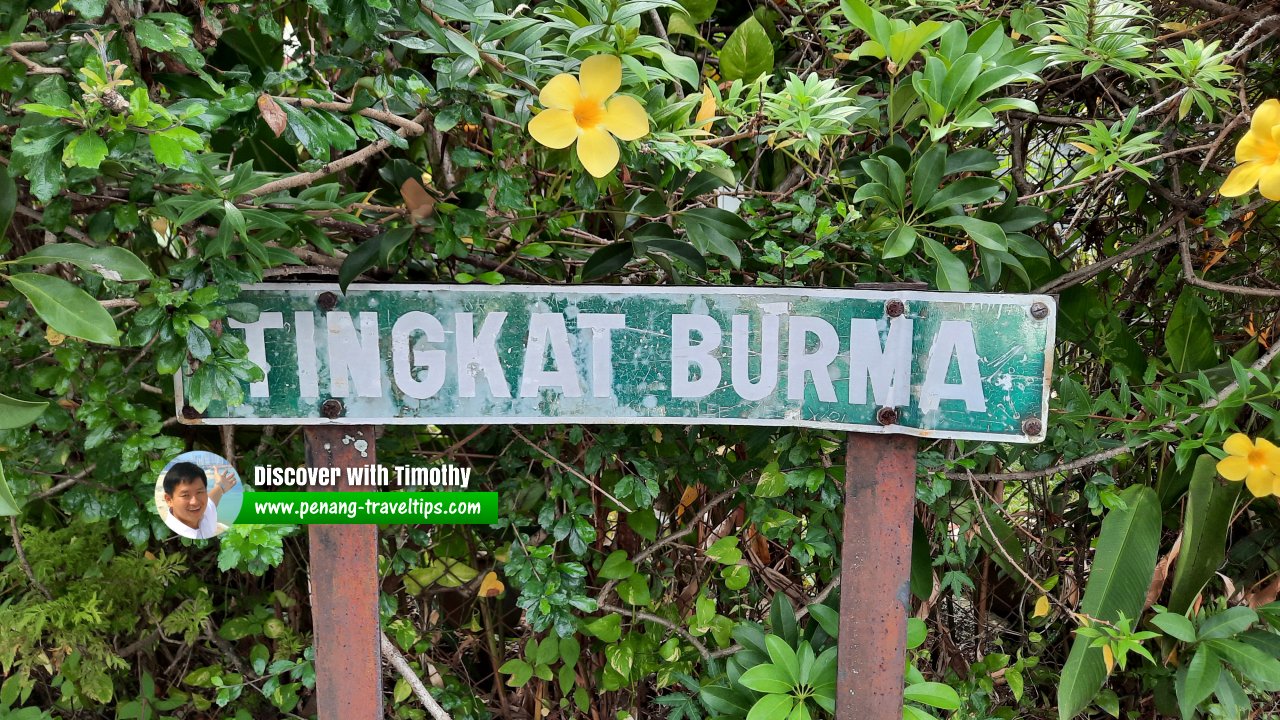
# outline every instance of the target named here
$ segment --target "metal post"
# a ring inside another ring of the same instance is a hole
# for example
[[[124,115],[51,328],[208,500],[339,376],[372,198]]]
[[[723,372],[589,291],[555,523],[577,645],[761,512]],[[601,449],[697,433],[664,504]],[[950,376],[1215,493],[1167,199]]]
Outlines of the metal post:
[[[315,649],[316,688],[319,720],[374,720],[383,718],[382,673],[379,612],[378,537],[376,525],[309,525],[310,578]],[[305,428],[307,466],[343,468],[376,464],[373,426],[316,426]],[[313,489],[341,491],[351,489],[344,474],[336,486]]]
[[[840,624],[837,681],[837,720],[895,720],[902,717],[907,613],[909,609],[910,577],[917,439],[907,436],[848,433],[841,575]]]

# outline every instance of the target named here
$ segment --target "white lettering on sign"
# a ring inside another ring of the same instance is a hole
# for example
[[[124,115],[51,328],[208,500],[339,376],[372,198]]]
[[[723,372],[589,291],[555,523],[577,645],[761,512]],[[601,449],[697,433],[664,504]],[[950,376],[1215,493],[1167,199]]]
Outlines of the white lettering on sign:
[[[446,334],[439,320],[432,315],[419,311],[411,311],[398,318],[392,329],[392,348],[393,376],[397,387],[407,396],[417,399],[432,398],[442,387],[445,380],[447,355],[444,350],[422,347],[423,342],[414,343],[415,335],[420,335],[426,343],[444,343]],[[416,376],[413,371],[425,368],[425,372]]]
[[[731,379],[734,390],[743,400],[758,401],[773,393],[778,381],[779,367],[779,338],[780,316],[778,312],[770,312],[767,307],[761,320],[760,347],[757,354],[760,359],[759,379],[752,384],[749,375],[749,357],[754,351],[749,341],[750,333],[749,315],[736,314],[732,317],[731,356]],[[780,304],[784,311],[786,304]]]
[[[292,312],[292,328],[281,311],[262,312],[254,323],[228,320],[228,326],[242,331],[249,359],[266,371],[295,358],[277,349],[291,338],[296,352],[297,391],[303,400],[320,397],[320,374],[327,371],[328,392],[334,397],[381,398],[385,391],[382,347],[390,347],[390,388],[408,398],[513,398],[511,381],[518,375],[517,398],[536,398],[547,392],[566,398],[609,398],[615,396],[615,340],[627,327],[627,315],[615,313],[530,312],[524,333],[507,329],[508,312],[432,314],[409,309],[380,331],[377,312]],[[699,399],[728,390],[743,402],[767,401],[778,394],[784,360],[787,400],[895,407],[911,405],[913,371],[923,375],[914,391],[920,411],[936,412],[944,401],[959,401],[970,414],[988,411],[972,321],[940,320],[923,358],[913,355],[919,318],[851,318],[846,342],[827,318],[791,314],[789,302],[758,305],[759,312],[726,314],[718,318],[706,313],[673,313],[670,317],[670,397]],[[291,386],[278,366],[271,377],[249,384],[250,398],[269,398],[272,387]],[[836,386],[847,366],[848,394],[838,398]],[[521,367],[513,367],[510,358],[523,358]],[[721,385],[728,364],[729,384]]]
[[[968,321],[942,321],[930,350],[925,378],[920,390],[919,406],[922,411],[931,412],[939,408],[941,400],[962,400],[969,412],[986,412],[987,404],[983,390],[972,323]],[[959,383],[948,383],[946,379],[954,356],[959,373]]]
[[[805,397],[805,375],[811,376],[817,397],[822,402],[836,402],[836,396],[830,373],[830,367],[839,352],[839,340],[834,327],[824,319],[805,316],[791,316],[788,345],[788,399],[802,401]],[[810,334],[817,338],[817,345],[812,353],[807,351],[807,339]]]
[[[520,390],[520,397],[537,397],[543,387],[558,387],[565,397],[582,397],[582,392],[563,314],[538,312],[530,315]],[[546,355],[549,347],[553,369],[545,369]]]
[[[509,386],[497,353],[497,343],[498,335],[507,316],[507,312],[492,312],[485,316],[479,334],[474,334],[473,313],[456,313],[455,321],[456,365],[458,369],[458,396],[466,398],[476,397],[476,376],[483,373],[487,380],[491,397],[511,398]]]
[[[249,323],[245,323],[228,317],[228,325],[233,328],[245,330],[245,343],[248,349],[248,358],[262,369],[264,376],[263,380],[250,383],[250,397],[269,397],[269,388],[266,376],[269,372],[271,367],[266,358],[265,329],[283,329],[283,312],[261,312],[257,321]]]
[[[317,357],[315,337],[315,322],[313,313],[308,311],[298,311],[294,313],[295,319],[295,326],[300,396],[307,399],[319,398],[319,375],[317,367]]]
[[[874,402],[877,406],[897,407],[909,404],[913,335],[913,320],[900,317],[891,319],[885,344],[881,345],[878,321],[871,319],[855,319],[851,320],[850,337],[849,370],[850,374],[849,393],[849,404],[867,404],[867,384],[871,385]]]
[[[359,397],[378,397],[382,395],[380,358],[377,314],[373,312],[359,312],[360,331],[356,330],[351,315],[345,312],[328,312],[327,317],[327,344],[331,395],[335,397],[350,397],[351,385],[355,385],[355,395]]]
[[[612,330],[625,329],[625,314],[596,313],[580,313],[577,318],[578,329],[591,330],[592,378],[592,397],[607,398],[613,394],[613,359]]]
[[[673,314],[671,320],[672,333],[671,366],[672,374],[671,393],[672,397],[694,398],[705,397],[717,388],[723,375],[719,359],[712,354],[719,349],[722,338],[722,331],[715,319],[707,315]],[[692,344],[692,332],[697,332],[701,338],[697,344]],[[694,365],[698,367],[698,377],[692,379],[691,372]]]

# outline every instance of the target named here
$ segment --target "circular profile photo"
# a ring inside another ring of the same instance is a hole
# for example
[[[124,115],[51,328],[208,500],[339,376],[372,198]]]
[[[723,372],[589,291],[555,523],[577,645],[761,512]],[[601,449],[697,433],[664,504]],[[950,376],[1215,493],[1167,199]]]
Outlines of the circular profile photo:
[[[208,539],[221,534],[233,523],[240,510],[243,499],[244,489],[237,472],[227,460],[216,454],[204,451],[193,451],[179,455],[167,464],[155,482],[155,497],[157,509],[165,524],[180,536],[195,539]]]

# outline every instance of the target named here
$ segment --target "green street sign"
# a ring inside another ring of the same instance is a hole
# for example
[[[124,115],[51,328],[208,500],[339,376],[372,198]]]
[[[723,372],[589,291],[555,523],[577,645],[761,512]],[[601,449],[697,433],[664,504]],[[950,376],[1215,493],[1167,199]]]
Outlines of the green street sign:
[[[227,331],[238,333],[267,379],[245,385],[246,402],[232,408],[215,399],[201,415],[189,408],[181,371],[176,376],[179,419],[192,424],[544,424],[548,423],[796,426],[931,437],[1039,442],[1046,428],[1056,304],[1049,296],[792,288],[746,288],[351,285],[345,295],[329,284],[265,284],[246,286],[239,300],[259,307],[256,322],[226,321]]]

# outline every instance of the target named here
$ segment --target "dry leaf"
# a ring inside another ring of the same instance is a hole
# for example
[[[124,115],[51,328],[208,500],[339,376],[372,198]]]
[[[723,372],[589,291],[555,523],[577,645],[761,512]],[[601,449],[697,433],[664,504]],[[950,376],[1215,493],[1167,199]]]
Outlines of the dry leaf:
[[[65,341],[67,336],[55,330],[51,327],[47,327],[45,335],[46,339],[50,346],[59,346]]]
[[[505,585],[500,581],[496,572],[491,571],[485,575],[481,583],[478,593],[479,597],[496,597],[505,591]]]
[[[269,94],[262,93],[256,101],[262,117],[277,138],[281,136],[287,126],[287,118],[284,112],[277,103]]]
[[[691,485],[685,489],[677,506],[676,511],[676,517],[680,518],[683,514],[697,499],[699,494],[698,485]]]
[[[1104,661],[1108,674],[1112,672],[1115,663],[1113,651],[1109,645],[1103,645],[1102,649]]]
[[[435,200],[425,189],[421,182],[415,178],[409,177],[401,186],[400,191],[405,203],[414,219],[421,220],[430,216],[434,210]]]
[[[1049,598],[1047,596],[1042,595],[1037,600],[1034,606],[1032,618],[1037,618],[1047,616],[1051,609]]]

